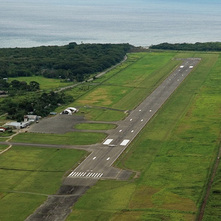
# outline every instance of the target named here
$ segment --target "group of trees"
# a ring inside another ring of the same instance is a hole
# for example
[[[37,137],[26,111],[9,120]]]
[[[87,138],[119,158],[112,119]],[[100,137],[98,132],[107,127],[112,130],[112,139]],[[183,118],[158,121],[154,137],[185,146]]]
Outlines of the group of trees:
[[[1,79],[0,80],[0,89],[3,90],[10,92],[16,91],[14,92],[18,93],[20,91],[36,91],[40,89],[40,84],[38,82],[34,81],[32,81],[28,84],[27,82],[23,81],[14,80],[10,82],[5,81],[7,80]]]
[[[177,44],[179,43],[173,44],[167,43],[163,43],[156,45],[154,45],[150,46],[150,49],[155,49],[172,50],[177,50],[194,51],[221,51],[221,42],[210,42],[202,43],[198,42],[194,44],[189,43],[185,43]]]
[[[50,78],[57,78],[80,81],[82,81],[87,78],[90,74],[102,71],[117,63],[122,60],[125,55],[132,47],[131,45],[127,44],[82,44],[78,45],[73,42],[68,45],[62,46],[45,46],[30,48],[10,48],[6,49],[4,48],[0,49],[0,78],[25,76],[40,75]]]
[[[49,93],[32,94],[32,96],[25,96],[24,98],[16,99],[11,98],[5,99],[1,102],[0,109],[0,113],[6,113],[8,114],[8,118],[11,119],[19,121],[23,121],[25,115],[29,113],[35,114],[44,117],[46,116],[57,107],[62,104],[64,104],[69,103],[73,101],[73,97],[64,94],[63,92],[59,93],[54,93],[53,91]]]

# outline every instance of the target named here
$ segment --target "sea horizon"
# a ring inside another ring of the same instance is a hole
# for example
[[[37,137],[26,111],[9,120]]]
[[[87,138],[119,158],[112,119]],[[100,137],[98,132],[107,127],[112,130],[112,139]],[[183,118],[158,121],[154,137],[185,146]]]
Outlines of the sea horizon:
[[[151,45],[165,42],[174,43],[216,42],[221,41],[221,2],[214,0],[194,0],[190,1],[168,0],[119,0],[108,0],[104,2],[100,0],[88,1],[90,0],[77,0],[73,1],[69,0],[50,0],[46,1],[22,0],[18,1],[14,0],[0,0],[0,48],[21,47],[33,47],[45,45],[65,45],[71,42],[82,43],[128,43],[135,46],[140,46],[147,47]]]

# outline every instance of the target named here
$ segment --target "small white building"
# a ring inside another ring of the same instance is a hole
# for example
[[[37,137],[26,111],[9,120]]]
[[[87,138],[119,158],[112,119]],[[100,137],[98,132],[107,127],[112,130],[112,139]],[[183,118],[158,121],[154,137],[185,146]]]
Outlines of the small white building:
[[[59,114],[63,114],[72,115],[74,113],[78,112],[78,109],[77,109],[73,107],[69,107],[67,108]]]
[[[17,129],[21,129],[27,127],[29,124],[26,122],[8,122],[10,123],[6,123],[5,126],[11,127]]]
[[[5,132],[6,130],[6,128],[2,127],[0,127],[0,132]]]
[[[29,122],[34,122],[38,120],[38,116],[36,115],[25,115],[24,118],[24,122],[26,122],[31,121]]]

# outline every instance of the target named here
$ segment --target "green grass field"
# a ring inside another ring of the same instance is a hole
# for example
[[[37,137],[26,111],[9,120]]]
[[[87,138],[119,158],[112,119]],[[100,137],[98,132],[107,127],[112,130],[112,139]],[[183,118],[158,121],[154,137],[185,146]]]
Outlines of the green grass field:
[[[23,77],[9,78],[9,81],[15,80],[24,81],[28,83],[32,82],[30,81],[35,81],[39,83],[40,85],[40,89],[43,90],[53,90],[58,88],[67,86],[73,84],[72,82],[63,82],[59,79],[56,79],[46,78],[42,76],[33,76],[29,77]]]
[[[140,172],[139,178],[133,181],[124,182],[114,181],[101,181],[84,195],[74,207],[67,221],[76,220],[82,221],[91,220],[167,220],[195,220],[205,192],[205,186],[215,159],[220,140],[220,109],[221,99],[220,95],[221,89],[220,67],[221,57],[217,54],[209,54],[184,53],[173,55],[177,57],[202,57],[202,61],[195,71],[188,77],[163,107],[139,135],[117,162],[115,166]],[[219,198],[213,202],[218,202]]]
[[[125,110],[131,110],[137,105],[158,85],[166,78],[181,61],[175,58],[201,57],[202,61],[190,76],[186,79],[132,143],[115,164],[118,167],[135,171],[139,174],[138,178],[127,181],[104,180],[99,182],[89,190],[75,205],[72,212],[67,220],[92,221],[114,220],[119,221],[148,220],[195,221],[202,202],[210,172],[220,144],[220,139],[221,71],[221,55],[217,53],[175,52],[158,52],[156,53],[138,53],[130,54],[127,61],[94,82],[99,84],[90,88],[71,105],[80,107],[79,114],[90,120],[111,122],[123,119],[126,115]],[[4,215],[4,220],[15,220],[17,216],[22,220],[36,208],[47,196],[39,194],[50,194],[57,191],[62,176],[84,155],[83,151],[80,155],[65,150],[47,149],[26,147],[16,147],[1,156],[0,167],[10,169],[0,169],[4,181],[0,185],[0,214]],[[87,144],[100,142],[107,136],[102,133],[68,133],[63,135],[51,134],[35,134],[25,133],[14,137],[13,141],[31,143],[72,144]],[[221,212],[214,205],[220,205],[220,175],[214,184],[212,194],[205,215],[205,220],[216,220]],[[90,127],[100,130],[101,124],[87,125],[77,125],[84,129]],[[23,191],[41,193],[36,195],[24,194]],[[40,185],[45,182],[49,182],[45,188]],[[29,205],[19,210],[21,204]],[[11,204],[15,212],[10,214]],[[71,89],[68,94],[75,93]],[[72,161],[70,157],[76,157]],[[48,172],[46,176],[43,170]]]
[[[221,217],[220,218],[221,210],[221,165],[220,163],[217,171],[216,176],[216,177],[213,183],[212,187],[206,208],[205,210],[204,217],[203,221],[219,221]]]
[[[176,60],[172,60],[174,53],[158,53],[154,54],[150,53],[138,53],[136,54],[129,54],[128,59],[125,63],[119,66],[115,69],[109,72],[104,76],[98,79],[93,82],[99,82],[98,86],[94,88],[71,104],[73,106],[81,107],[80,110],[85,106],[89,106],[93,107],[86,111],[85,115],[87,119],[91,120],[104,121],[107,119],[106,121],[112,121],[121,120],[127,115],[123,114],[119,115],[119,112],[114,111],[106,109],[105,112],[108,113],[104,115],[99,113],[97,119],[97,113],[98,109],[95,107],[109,107],[121,110],[130,110],[136,107],[155,87],[161,83],[161,82],[181,61]],[[119,117],[115,117],[116,114]]]
[[[109,124],[95,123],[80,123],[82,124],[78,124],[74,127],[77,129],[86,130],[108,130],[113,129],[117,126],[113,124]]]
[[[4,150],[9,146],[7,145],[0,145],[0,152]],[[0,141],[1,141],[1,140],[0,139]]]
[[[71,145],[87,145],[92,144],[99,143],[103,141],[107,135],[103,133],[93,133],[73,132],[68,132],[70,133],[60,134],[48,134],[28,133],[23,133],[19,134],[13,138],[12,142],[36,143],[39,144],[44,144]]]
[[[1,155],[0,166],[0,175],[1,179],[0,186],[0,221],[22,221],[33,212],[40,205],[47,199],[47,195],[56,193],[62,181],[63,177],[68,170],[76,165],[79,160],[85,155],[84,151],[60,149],[49,149],[15,146],[9,151]]]

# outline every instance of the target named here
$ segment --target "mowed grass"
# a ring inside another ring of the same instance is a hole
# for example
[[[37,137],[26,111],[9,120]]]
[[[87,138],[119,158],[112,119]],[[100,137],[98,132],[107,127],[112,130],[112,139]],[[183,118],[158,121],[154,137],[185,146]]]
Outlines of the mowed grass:
[[[72,132],[68,132],[70,133],[60,134],[49,134],[29,133],[23,133],[19,134],[12,139],[13,142],[34,143],[37,144],[46,144],[65,145],[86,145],[99,143],[103,141],[107,135],[103,133],[94,133]]]
[[[23,221],[39,206],[46,200],[48,194],[55,194],[61,185],[62,179],[67,170],[77,165],[77,162],[83,158],[85,154],[84,151],[61,149],[48,149],[44,148],[15,146],[7,152],[0,156],[0,175],[1,179],[0,186],[0,221]]]
[[[215,179],[212,185],[212,190],[211,188],[210,196],[207,203],[206,209],[205,209],[203,221],[219,221],[221,217],[221,165],[219,162],[219,165],[218,170],[217,170]]]
[[[113,124],[109,124],[95,123],[80,123],[82,124],[78,124],[74,127],[77,129],[86,130],[108,130],[113,129],[117,126]]]
[[[80,112],[76,114],[84,115],[84,116],[87,120],[100,121],[104,121],[108,122],[117,121],[124,119],[127,115],[127,113],[123,111],[107,109],[103,108],[95,107],[89,107],[83,106],[85,107],[80,107]]]
[[[59,79],[56,79],[46,78],[42,76],[31,76],[29,77],[23,77],[9,78],[9,81],[17,80],[22,81],[26,81],[24,82],[30,83],[31,81],[35,81],[39,83],[40,85],[40,89],[43,90],[53,90],[58,88],[67,86],[73,84],[73,82],[63,82]]]
[[[134,54],[128,55],[128,59],[123,65],[118,67],[114,70],[107,74],[109,78],[100,79],[100,85],[96,87],[88,93],[84,95],[75,101],[72,105],[75,106],[86,106],[88,105],[94,107],[110,107],[121,110],[130,110],[134,108],[167,76],[181,61],[173,59],[174,53],[139,53],[135,56]]]
[[[4,150],[9,146],[7,145],[0,145],[0,152]],[[1,140],[0,139],[0,141],[1,141]]]
[[[121,157],[115,165],[124,169],[129,169],[140,172],[140,176],[135,180],[121,182],[117,181],[101,181],[90,189],[77,203],[74,207],[73,211],[67,220],[77,220],[81,221],[94,220],[175,220],[196,220],[197,214],[201,205],[205,192],[206,186],[220,142],[220,125],[221,83],[220,68],[221,57],[217,54],[181,53],[183,54],[176,54],[177,57],[201,57],[202,61],[194,71],[182,84],[175,92],[161,109],[138,136]],[[208,216],[212,214],[214,209],[218,215],[220,209],[210,206]],[[218,198],[215,199],[211,205],[219,205],[220,194],[217,194]],[[219,178],[217,178],[217,186],[213,187],[220,190]],[[211,215],[209,220],[213,220]]]

